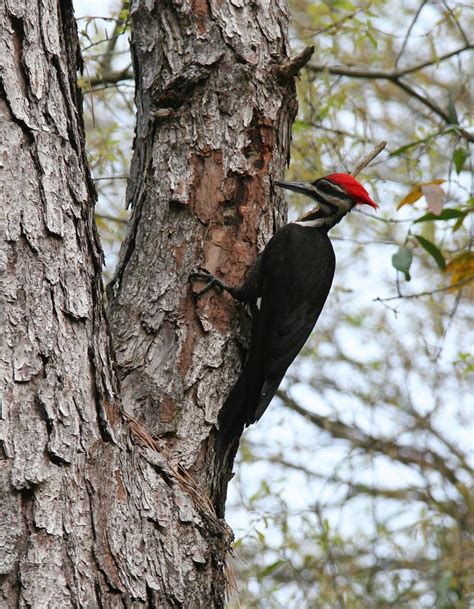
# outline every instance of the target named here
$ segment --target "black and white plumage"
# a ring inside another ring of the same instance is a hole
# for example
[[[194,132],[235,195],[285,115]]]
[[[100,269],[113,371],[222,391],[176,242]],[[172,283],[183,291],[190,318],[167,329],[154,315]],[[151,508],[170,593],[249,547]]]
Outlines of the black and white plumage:
[[[231,288],[208,273],[194,273],[191,279],[205,281],[208,285],[198,295],[215,286],[225,289],[236,299],[249,304],[252,312],[252,328],[250,346],[246,363],[218,416],[218,430],[215,447],[218,457],[223,458],[232,446],[235,450],[244,427],[257,421],[268,407],[288,368],[304,345],[316,323],[330,291],[335,269],[335,257],[328,231],[346,215],[355,205],[364,203],[377,207],[366,191],[353,177],[346,174],[332,174],[311,183],[275,182],[278,186],[305,194],[318,202],[317,207],[297,221],[286,225],[276,232],[258,258],[246,281],[240,288]]]

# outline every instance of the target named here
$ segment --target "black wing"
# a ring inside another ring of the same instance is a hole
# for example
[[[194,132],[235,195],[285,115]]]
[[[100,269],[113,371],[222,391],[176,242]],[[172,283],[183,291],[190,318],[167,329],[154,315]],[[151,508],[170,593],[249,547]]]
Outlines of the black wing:
[[[321,312],[331,287],[335,268],[335,258],[331,243],[326,233],[315,228],[289,224],[276,233],[262,254],[257,281],[257,296],[261,297],[259,310],[254,316],[248,361],[246,365],[247,377],[246,424],[253,423],[261,417],[274,395],[286,371],[307,340]]]
[[[246,282],[239,290],[234,290],[234,297],[250,303],[253,315],[251,342],[247,362],[221,410],[218,417],[219,430],[216,438],[215,451],[222,458],[229,451],[236,451],[243,428],[259,419],[272,399],[287,369],[303,346],[311,332],[323,307],[330,289],[335,269],[335,258],[331,243],[326,233],[318,229],[289,224],[277,231],[259,257]]]

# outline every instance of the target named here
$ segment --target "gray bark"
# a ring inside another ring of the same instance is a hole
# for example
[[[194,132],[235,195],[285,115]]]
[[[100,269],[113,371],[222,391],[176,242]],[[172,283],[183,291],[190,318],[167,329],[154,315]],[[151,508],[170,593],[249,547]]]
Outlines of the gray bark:
[[[133,220],[123,253],[112,306],[114,332],[126,407],[152,430],[123,417],[102,298],[101,253],[92,219],[95,194],[87,169],[81,113],[76,87],[77,39],[70,1],[0,1],[0,116],[2,244],[2,399],[0,425],[0,608],[137,607],[222,607],[224,603],[224,558],[231,538],[225,523],[217,519],[207,497],[209,470],[205,448],[220,403],[235,378],[238,356],[234,303],[210,296],[195,308],[187,286],[187,275],[198,261],[240,282],[261,244],[282,220],[283,212],[271,209],[269,172],[282,173],[294,108],[293,85],[278,85],[272,66],[286,53],[284,6],[168,4],[137,3],[133,5],[135,64],[138,76],[138,126],[129,198],[133,205]]]
[[[200,265],[224,278],[231,285],[239,285],[256,259],[257,252],[284,221],[286,212],[282,198],[272,191],[271,176],[281,177],[287,160],[292,122],[296,108],[293,78],[278,79],[278,67],[287,57],[287,9],[285,1],[266,3],[234,2],[149,2],[136,0],[132,5],[133,39],[132,44],[137,86],[136,102],[138,112],[134,153],[127,199],[132,208],[132,217],[111,293],[110,316],[125,409],[145,423],[149,431],[167,447],[172,462],[190,471],[207,494],[212,494],[214,471],[212,460],[213,431],[218,412],[240,369],[245,333],[236,339],[246,314],[227,296],[210,293],[194,304],[188,276]],[[224,492],[212,497],[218,511],[222,515],[225,487]]]

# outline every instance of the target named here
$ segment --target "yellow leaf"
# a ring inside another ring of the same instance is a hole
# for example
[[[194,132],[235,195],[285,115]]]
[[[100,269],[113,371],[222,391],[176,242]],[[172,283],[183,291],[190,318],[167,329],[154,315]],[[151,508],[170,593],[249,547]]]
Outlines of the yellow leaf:
[[[421,198],[422,194],[421,191],[421,187],[418,185],[413,188],[398,204],[396,208],[398,210],[403,206],[408,204],[412,204]]]
[[[437,179],[424,183],[419,183],[415,185],[412,189],[398,204],[396,208],[398,210],[403,206],[408,204],[412,204],[419,200],[423,195],[422,190],[422,186],[437,185],[441,184],[446,181],[442,179]]]
[[[466,252],[452,259],[447,265],[445,271],[451,274],[451,278],[450,285],[453,287],[460,283],[465,284],[474,281],[474,252]]]

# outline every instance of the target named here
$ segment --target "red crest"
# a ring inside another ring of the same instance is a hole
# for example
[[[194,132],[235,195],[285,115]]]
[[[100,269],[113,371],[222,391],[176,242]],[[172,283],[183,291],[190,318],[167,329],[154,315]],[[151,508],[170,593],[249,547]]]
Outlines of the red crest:
[[[366,189],[351,175],[342,173],[335,173],[325,176],[326,179],[340,186],[355,200],[357,204],[367,204],[371,206],[376,210],[379,206],[371,199]]]

